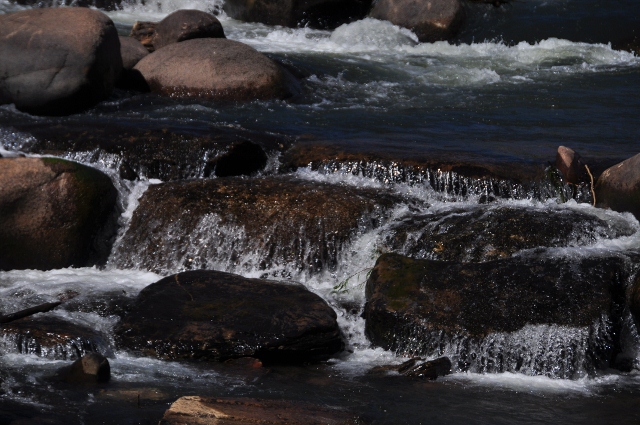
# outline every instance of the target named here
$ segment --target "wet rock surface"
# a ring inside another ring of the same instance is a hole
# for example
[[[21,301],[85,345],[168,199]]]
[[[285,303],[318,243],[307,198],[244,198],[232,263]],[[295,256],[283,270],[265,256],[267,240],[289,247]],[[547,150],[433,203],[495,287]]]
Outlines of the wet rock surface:
[[[398,365],[378,366],[369,371],[370,374],[379,374],[391,371],[395,371],[404,376],[422,378],[433,380],[451,373],[452,365],[451,361],[446,357],[442,357],[432,360],[427,360],[417,357],[409,360]]]
[[[640,219],[640,154],[639,154],[611,167],[604,171],[599,177],[595,187],[597,206],[604,208],[609,208],[615,211],[624,212],[631,212],[636,218]]]
[[[132,181],[140,176],[160,179],[164,181],[218,175],[248,175],[264,169],[269,155],[275,155],[289,146],[291,141],[284,137],[234,129],[213,127],[187,133],[180,129],[164,128],[160,129],[118,125],[105,125],[101,123],[61,123],[54,126],[28,122],[14,124],[15,129],[27,132],[31,137],[26,138],[25,143],[14,148],[25,152],[72,157],[88,162],[117,162],[121,177]]]
[[[131,310],[122,320],[116,331],[116,337],[120,346],[150,355],[168,359],[188,358],[218,361],[241,357],[255,357],[264,362],[279,363],[300,363],[327,359],[342,349],[343,344],[335,313],[321,298],[300,285],[246,278],[228,273],[201,270],[182,273],[165,278],[143,289]]]
[[[139,71],[152,92],[176,98],[185,97],[196,97],[219,100],[238,101],[276,99],[283,99],[293,94],[288,86],[286,72],[266,56],[249,46],[235,41],[218,38],[198,38],[168,45],[142,59],[133,69]]]
[[[226,38],[221,24],[217,18],[211,14],[197,10],[191,10],[183,9],[170,14],[157,24],[153,41],[154,50],[157,50],[167,45],[192,39],[201,38]]]
[[[567,182],[577,185],[583,183],[590,183],[590,179],[585,164],[580,155],[571,149],[563,146],[559,146],[556,155],[556,165],[559,170]]]
[[[625,221],[615,222],[611,220],[606,221],[591,214],[577,210],[561,209],[552,207],[534,208],[523,208],[504,206],[457,209],[425,215],[410,215],[392,225],[384,242],[384,246],[386,250],[403,254],[413,258],[451,261],[472,262],[490,261],[509,257],[517,253],[538,248],[580,246],[591,245],[602,239],[613,239],[634,234],[637,230]]]
[[[55,158],[1,158],[0,163],[0,259],[0,270],[36,268],[43,270],[73,266],[80,267],[105,262],[111,246],[112,238],[115,234],[116,206],[117,193],[109,177],[94,169],[80,164]]]
[[[58,373],[57,378],[65,382],[73,384],[88,384],[105,383],[109,381],[111,377],[110,366],[108,359],[100,354],[94,353],[87,353],[77,360],[70,366],[62,369]]]
[[[454,362],[454,369],[481,372],[511,372],[569,378],[609,366],[617,353],[616,331],[624,302],[625,260],[617,257],[575,258],[515,258],[484,263],[468,264],[427,260],[415,260],[395,254],[383,254],[378,260],[366,285],[366,303],[363,316],[366,320],[366,333],[373,344],[402,354],[433,355],[447,355]]]
[[[48,9],[33,9],[0,16],[0,55],[3,59],[0,63],[0,103],[14,103],[19,110],[35,114],[52,115],[64,115],[84,110],[107,98],[111,93],[122,68],[120,46],[116,29],[111,19],[101,12],[84,8],[52,8]]]
[[[144,194],[113,260],[120,267],[142,267],[160,272],[177,268],[205,268],[229,270],[265,270],[265,275],[291,277],[279,273],[294,270],[309,273],[335,267],[342,248],[358,232],[374,228],[380,225],[400,198],[384,190],[365,189],[303,180],[285,176],[249,179],[231,178],[174,182],[151,186]]]
[[[18,320],[13,322],[0,325],[0,332],[2,339],[3,352],[15,352],[23,354],[32,354],[52,360],[76,360],[89,353],[100,353],[104,355],[112,355],[108,340],[99,332],[82,325],[72,323],[55,317],[38,316]]]

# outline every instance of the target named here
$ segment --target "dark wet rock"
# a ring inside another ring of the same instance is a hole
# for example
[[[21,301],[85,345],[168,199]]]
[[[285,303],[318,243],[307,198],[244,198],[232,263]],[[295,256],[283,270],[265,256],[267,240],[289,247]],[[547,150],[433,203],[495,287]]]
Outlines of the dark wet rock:
[[[258,22],[269,25],[278,25],[290,27],[307,26],[314,28],[320,28],[331,29],[343,24],[364,18],[370,8],[372,0],[309,0],[305,1],[291,0],[226,0],[222,9],[232,18],[248,22]]]
[[[1,343],[3,347],[3,352],[15,352],[23,354],[32,354],[54,360],[76,360],[89,353],[100,353],[108,356],[112,354],[108,341],[101,333],[82,325],[74,324],[51,316],[36,316],[0,325]]]
[[[249,175],[264,169],[267,157],[282,151],[291,144],[287,138],[231,128],[215,127],[206,128],[201,131],[187,132],[183,129],[157,128],[153,123],[150,128],[93,123],[84,121],[57,124],[27,122],[13,126],[31,136],[23,138],[24,144],[13,148],[26,152],[60,156],[77,157],[84,162],[95,162],[112,163],[119,170],[121,179],[134,180],[140,176],[160,179],[164,181],[218,175]]]
[[[111,247],[111,238],[115,235],[116,205],[117,192],[108,176],[95,169],[76,163],[54,158],[1,158],[0,163],[0,242],[0,270],[35,268],[45,270],[72,266],[79,267],[104,263]]]
[[[105,383],[109,381],[111,376],[109,362],[107,358],[97,353],[87,353],[77,360],[71,365],[60,370],[57,375],[57,378],[65,382],[75,384],[86,384]]]
[[[590,183],[590,178],[584,163],[580,155],[571,149],[563,146],[559,146],[556,155],[556,166],[559,170],[564,178],[566,182],[577,185],[584,183]]]
[[[228,273],[201,270],[181,273],[163,279],[142,290],[130,312],[124,316],[116,331],[116,336],[119,346],[146,354],[168,359],[191,358],[219,361],[241,357],[254,357],[268,363],[300,363],[327,359],[342,349],[343,344],[335,313],[321,298],[300,285],[256,279],[249,279]]]
[[[54,8],[50,9],[33,9],[0,16],[0,74],[0,103],[14,103],[18,109],[29,113],[49,115],[64,115],[84,110],[107,98],[111,93],[122,67],[118,35],[112,20],[101,12],[84,8]]]
[[[64,302],[64,310],[71,312],[93,313],[102,317],[121,316],[128,312],[134,300],[134,297],[120,290],[116,291],[105,291],[98,294],[85,295],[75,294],[73,298]]]
[[[286,71],[266,56],[245,44],[230,40],[218,38],[199,38],[168,45],[144,58],[133,68],[141,73],[152,92],[174,97],[198,97],[219,100],[260,100],[286,98],[293,94],[287,86]]]
[[[624,259],[615,257],[569,258],[514,258],[483,263],[459,263],[425,260],[415,260],[395,254],[384,254],[378,260],[366,285],[366,304],[363,316],[366,320],[366,333],[373,344],[406,355],[446,355],[452,360],[455,370],[468,370],[478,372],[518,372],[530,375],[544,375],[561,378],[574,378],[609,366],[619,350],[617,338],[621,313],[624,303],[624,283],[628,278]]]
[[[153,42],[155,51],[170,44],[198,38],[226,38],[221,24],[217,18],[213,15],[203,11],[182,9],[174,12],[170,14],[157,24],[155,28],[155,34]]]
[[[640,154],[639,154],[620,163],[609,168],[602,173],[598,179],[595,187],[597,206],[603,208],[609,208],[615,211],[624,212],[631,212],[636,218],[640,219]]]
[[[640,328],[640,273],[638,273],[630,287],[628,297],[630,310],[635,320],[637,328]]]
[[[420,42],[432,42],[449,39],[454,36],[459,29],[464,19],[464,10],[459,0],[430,0],[426,1],[414,0],[378,0],[374,4],[369,16],[372,18],[389,21],[393,24],[407,28],[416,34]]]
[[[134,22],[131,32],[129,36],[139,41],[149,52],[153,52],[155,50],[154,45],[155,31],[158,23],[156,22],[140,21]]]
[[[447,211],[430,214],[408,215],[391,226],[383,243],[386,250],[403,254],[413,258],[469,262],[478,262],[494,260],[509,257],[524,250],[532,250],[536,248],[574,246],[589,246],[602,239],[613,239],[634,234],[636,230],[628,221],[606,221],[588,213],[570,209],[553,207],[526,208],[495,206],[480,208],[454,208]]]
[[[395,371],[404,376],[423,378],[434,380],[439,377],[447,375],[451,373],[452,365],[450,359],[446,357],[441,357],[433,360],[425,361],[423,358],[415,357],[399,365],[388,365],[375,367],[368,372],[374,374],[385,373],[391,371]]]
[[[276,424],[307,425],[354,425],[367,423],[352,413],[345,411],[304,402],[288,400],[275,400],[240,398],[208,398],[197,396],[185,396],[174,402],[161,419],[160,425],[229,425],[233,424],[258,425]]]
[[[222,178],[210,180],[180,181],[151,186],[142,197],[126,232],[112,257],[113,262],[121,267],[141,267],[160,272],[167,272],[181,268],[194,269],[201,268],[233,270],[264,270],[269,275],[289,278],[292,271],[309,273],[336,267],[339,254],[355,234],[380,226],[400,198],[385,191],[322,183],[282,176],[250,179],[236,178]]]
[[[149,54],[146,48],[137,40],[131,37],[120,36],[119,38],[120,42],[123,67],[123,71],[131,70],[140,60]]]

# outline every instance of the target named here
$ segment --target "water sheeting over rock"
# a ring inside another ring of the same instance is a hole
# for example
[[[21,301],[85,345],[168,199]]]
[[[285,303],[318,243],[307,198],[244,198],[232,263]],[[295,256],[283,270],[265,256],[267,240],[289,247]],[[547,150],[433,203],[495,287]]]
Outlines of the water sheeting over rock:
[[[412,259],[395,254],[386,254],[380,257],[367,283],[367,302],[365,308],[366,332],[372,343],[400,354],[438,356],[445,355],[451,358],[457,370],[477,372],[516,372],[562,378],[576,378],[611,365],[620,349],[617,337],[621,324],[625,301],[625,286],[629,276],[624,258],[615,257],[567,258],[516,258],[471,264]]]

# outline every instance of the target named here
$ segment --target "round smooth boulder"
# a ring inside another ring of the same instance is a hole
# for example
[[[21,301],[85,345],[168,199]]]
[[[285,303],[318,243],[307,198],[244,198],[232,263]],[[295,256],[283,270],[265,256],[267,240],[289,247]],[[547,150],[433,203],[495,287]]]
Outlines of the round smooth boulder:
[[[104,262],[110,249],[111,238],[115,233],[115,209],[117,192],[108,176],[92,168],[76,163],[55,158],[1,158],[0,166],[0,270],[23,269],[39,269],[44,270],[71,267],[81,267]]]
[[[243,357],[255,357],[266,363],[298,363],[323,360],[342,350],[343,344],[335,313],[321,298],[300,285],[248,278],[224,272],[200,270],[172,275],[150,285],[141,291],[128,314],[124,316],[116,331],[116,338],[119,346],[164,359],[194,358],[217,361]]]
[[[239,42],[224,39],[200,38],[171,44],[143,58],[134,68],[140,72],[147,83],[151,91],[174,97],[199,97],[218,100],[261,100],[286,97],[291,94],[287,89],[285,72],[274,62],[251,47]]]
[[[631,212],[636,218],[640,219],[640,153],[632,157],[605,170],[598,179],[595,189],[597,205],[596,206],[604,208],[609,208],[615,211],[622,212]]]
[[[19,110],[35,114],[48,115],[65,115],[87,109],[110,95],[122,68],[119,39],[115,26],[109,17],[99,11],[82,8],[54,8],[50,9],[33,9],[0,16],[0,93],[0,104],[14,103]]]
[[[148,50],[144,46],[140,41],[132,37],[119,36],[123,67],[123,71],[130,70],[143,58],[149,54]]]
[[[203,38],[226,38],[221,24],[217,18],[213,15],[199,10],[188,10],[179,10],[170,14],[156,25],[153,43],[155,49],[157,50],[167,45],[192,39]]]
[[[396,25],[408,28],[416,34],[420,42],[432,42],[449,39],[454,36],[459,29],[464,19],[465,14],[459,0],[378,0],[374,5],[369,16],[375,19],[386,20]]]

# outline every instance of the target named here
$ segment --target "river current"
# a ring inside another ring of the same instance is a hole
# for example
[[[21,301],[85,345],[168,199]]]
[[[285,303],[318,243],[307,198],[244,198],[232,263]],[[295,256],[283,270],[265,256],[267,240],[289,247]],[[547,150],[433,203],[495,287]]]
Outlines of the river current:
[[[640,30],[640,5],[637,1],[555,0],[523,0],[499,7],[470,4],[471,19],[455,42],[418,43],[414,33],[388,23],[367,18],[332,30],[294,29],[239,22],[219,14],[227,38],[246,43],[303,74],[301,94],[290,100],[224,104],[198,100],[177,100],[120,91],[84,114],[54,118],[32,117],[10,106],[0,106],[0,154],[7,156],[20,154],[29,143],[28,125],[83,125],[178,129],[197,135],[214,128],[232,128],[356,147],[371,152],[452,158],[503,163],[512,167],[553,163],[558,145],[569,146],[594,163],[611,165],[640,152],[640,57],[614,48],[616,43]],[[81,308],[57,310],[46,315],[88,326],[107,336],[105,350],[110,356],[113,377],[110,387],[83,391],[54,384],[48,379],[56,369],[69,363],[60,353],[39,351],[7,339],[0,340],[0,425],[21,417],[36,423],[132,424],[157,422],[170,403],[181,395],[283,397],[351,409],[375,424],[600,423],[632,424],[640,421],[640,337],[631,321],[624,327],[627,355],[637,366],[634,372],[607,371],[573,380],[508,373],[456,373],[434,382],[404,380],[395,375],[373,376],[366,372],[374,366],[404,361],[390,352],[370,346],[364,334],[364,322],[357,312],[364,302],[364,281],[395,221],[413,214],[431,214],[478,208],[479,194],[464,196],[437,192],[433,188],[340,168],[298,169],[295,178],[361,187],[388,188],[409,200],[392,210],[387,225],[360,231],[340,253],[337,267],[312,274],[283,264],[266,273],[299,281],[334,306],[347,341],[347,352],[326,364],[303,367],[278,367],[250,373],[218,365],[186,364],[138,357],[115,349],[111,335],[118,318]],[[175,258],[151,271],[117,241],[106,268],[0,272],[0,314],[55,300],[62,293],[80,294],[73,301],[80,306],[117,292],[133,298],[143,287],[183,268],[184,258]],[[634,216],[596,209],[574,200],[562,204],[556,196],[529,196],[525,193],[512,199],[498,199],[494,206],[552,212],[575,211],[600,218],[613,229],[624,229],[625,236],[609,238],[596,234],[589,243],[549,249],[549,255],[594,256],[640,250],[640,225]],[[188,8],[219,12],[221,3],[203,0],[162,0],[124,5],[120,10],[106,12],[115,22],[121,35],[127,35],[136,20],[160,20],[173,10]],[[71,152],[65,157],[97,167],[112,177],[120,195],[122,230],[126,228],[145,189],[161,181],[143,176],[135,183],[118,177],[118,158]],[[204,267],[260,278],[260,253],[247,251],[241,259],[232,263],[223,256],[210,256]],[[202,253],[202,240],[215,233],[227,240],[242,239],[242,229],[222,227],[214,218],[203,221],[186,254]],[[0,14],[25,9],[6,0],[0,0]],[[524,329],[520,337],[542,339],[543,329]],[[557,329],[543,338],[560,338],[569,330]],[[356,315],[340,307],[346,304],[355,305]],[[425,209],[416,212],[412,201],[417,199]],[[133,268],[121,268],[123,256]],[[335,290],[346,279],[346,288]]]

